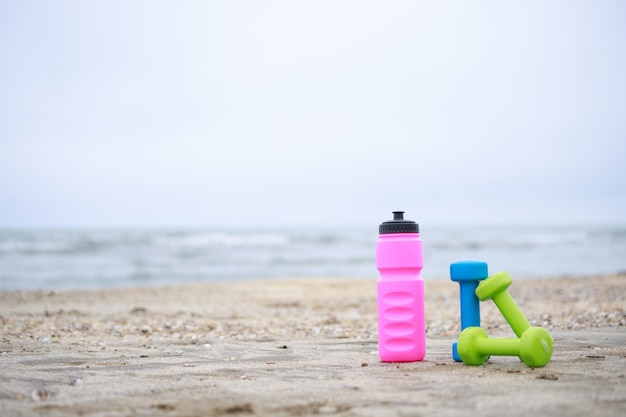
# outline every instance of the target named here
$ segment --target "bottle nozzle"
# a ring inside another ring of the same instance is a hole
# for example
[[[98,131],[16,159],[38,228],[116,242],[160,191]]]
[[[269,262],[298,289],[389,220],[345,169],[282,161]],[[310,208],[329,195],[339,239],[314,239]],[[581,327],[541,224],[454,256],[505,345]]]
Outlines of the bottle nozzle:
[[[393,212],[394,218],[394,220],[401,220],[405,219],[403,217],[404,211],[395,211]]]

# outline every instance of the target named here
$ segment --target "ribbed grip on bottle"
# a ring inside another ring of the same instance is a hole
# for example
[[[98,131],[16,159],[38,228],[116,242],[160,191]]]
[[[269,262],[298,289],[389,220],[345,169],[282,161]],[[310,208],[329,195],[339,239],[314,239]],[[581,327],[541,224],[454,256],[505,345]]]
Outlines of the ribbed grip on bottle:
[[[378,336],[379,356],[383,362],[404,362],[421,361],[424,357],[426,352],[425,333],[424,300],[424,280],[411,280],[409,281],[377,282],[378,323]]]

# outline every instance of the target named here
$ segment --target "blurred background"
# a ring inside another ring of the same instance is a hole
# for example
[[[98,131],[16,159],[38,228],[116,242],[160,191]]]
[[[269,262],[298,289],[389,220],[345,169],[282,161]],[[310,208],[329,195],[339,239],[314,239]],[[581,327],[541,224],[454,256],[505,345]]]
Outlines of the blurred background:
[[[620,1],[480,2],[442,1],[210,1],[0,1],[0,289],[92,287],[313,275],[375,277],[374,248],[378,225],[398,209],[421,225],[426,257],[425,276],[445,280],[450,261],[477,257],[525,278],[620,272],[626,270],[626,17],[626,3]]]

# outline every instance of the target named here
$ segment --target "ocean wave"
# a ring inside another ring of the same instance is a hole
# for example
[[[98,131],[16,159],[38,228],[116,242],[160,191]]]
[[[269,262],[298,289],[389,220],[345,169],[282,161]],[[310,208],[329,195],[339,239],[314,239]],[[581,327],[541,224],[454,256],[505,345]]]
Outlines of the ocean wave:
[[[44,253],[49,252],[54,253],[65,252],[71,250],[71,245],[66,242],[48,241],[34,241],[12,240],[6,240],[4,241],[0,241],[0,253]]]
[[[281,276],[349,276],[376,277],[375,250],[377,237],[376,228],[293,228],[281,229],[231,230],[190,229],[170,230],[157,229],[147,230],[0,230],[0,289],[98,287],[197,281],[225,281],[242,278],[251,279]],[[626,269],[626,227],[551,227],[496,227],[486,228],[465,226],[461,227],[424,228],[421,234],[424,247],[424,273],[427,278],[447,279],[449,264],[460,259],[480,259],[489,263],[490,270],[507,270],[519,277],[549,277],[576,274],[610,273]]]
[[[286,246],[289,242],[289,237],[281,234],[270,233],[248,234],[244,233],[240,234],[215,232],[210,232],[206,233],[199,233],[175,235],[158,236],[153,239],[152,244],[158,246],[162,246],[188,248],[219,246],[234,248],[235,247],[267,247]]]
[[[442,236],[435,232],[430,237],[429,245],[433,248],[440,250],[453,250],[466,249],[471,250],[494,249],[529,250],[541,250],[548,247],[578,245],[587,243],[589,240],[589,234],[584,232],[560,233],[542,232],[519,234],[492,233],[474,237],[460,234],[453,238],[447,235]]]

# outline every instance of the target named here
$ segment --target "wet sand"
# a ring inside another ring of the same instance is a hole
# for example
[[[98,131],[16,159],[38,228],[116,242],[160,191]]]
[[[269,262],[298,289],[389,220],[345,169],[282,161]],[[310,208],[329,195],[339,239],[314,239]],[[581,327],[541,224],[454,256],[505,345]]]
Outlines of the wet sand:
[[[443,280],[426,282],[427,356],[419,363],[381,363],[377,357],[375,280],[350,279],[282,279],[234,283],[88,291],[40,292],[0,292],[0,415],[7,416],[216,416],[220,415],[295,416],[316,415],[367,416],[465,415],[469,412],[485,415],[527,415],[531,413],[550,416],[626,415],[626,275],[548,280],[515,280],[509,291],[532,324],[548,328],[556,341],[552,361],[544,368],[530,369],[514,357],[493,357],[483,366],[472,367],[451,361],[450,349],[459,332],[458,284]],[[492,337],[513,337],[512,331],[491,302],[481,303],[483,326]]]

